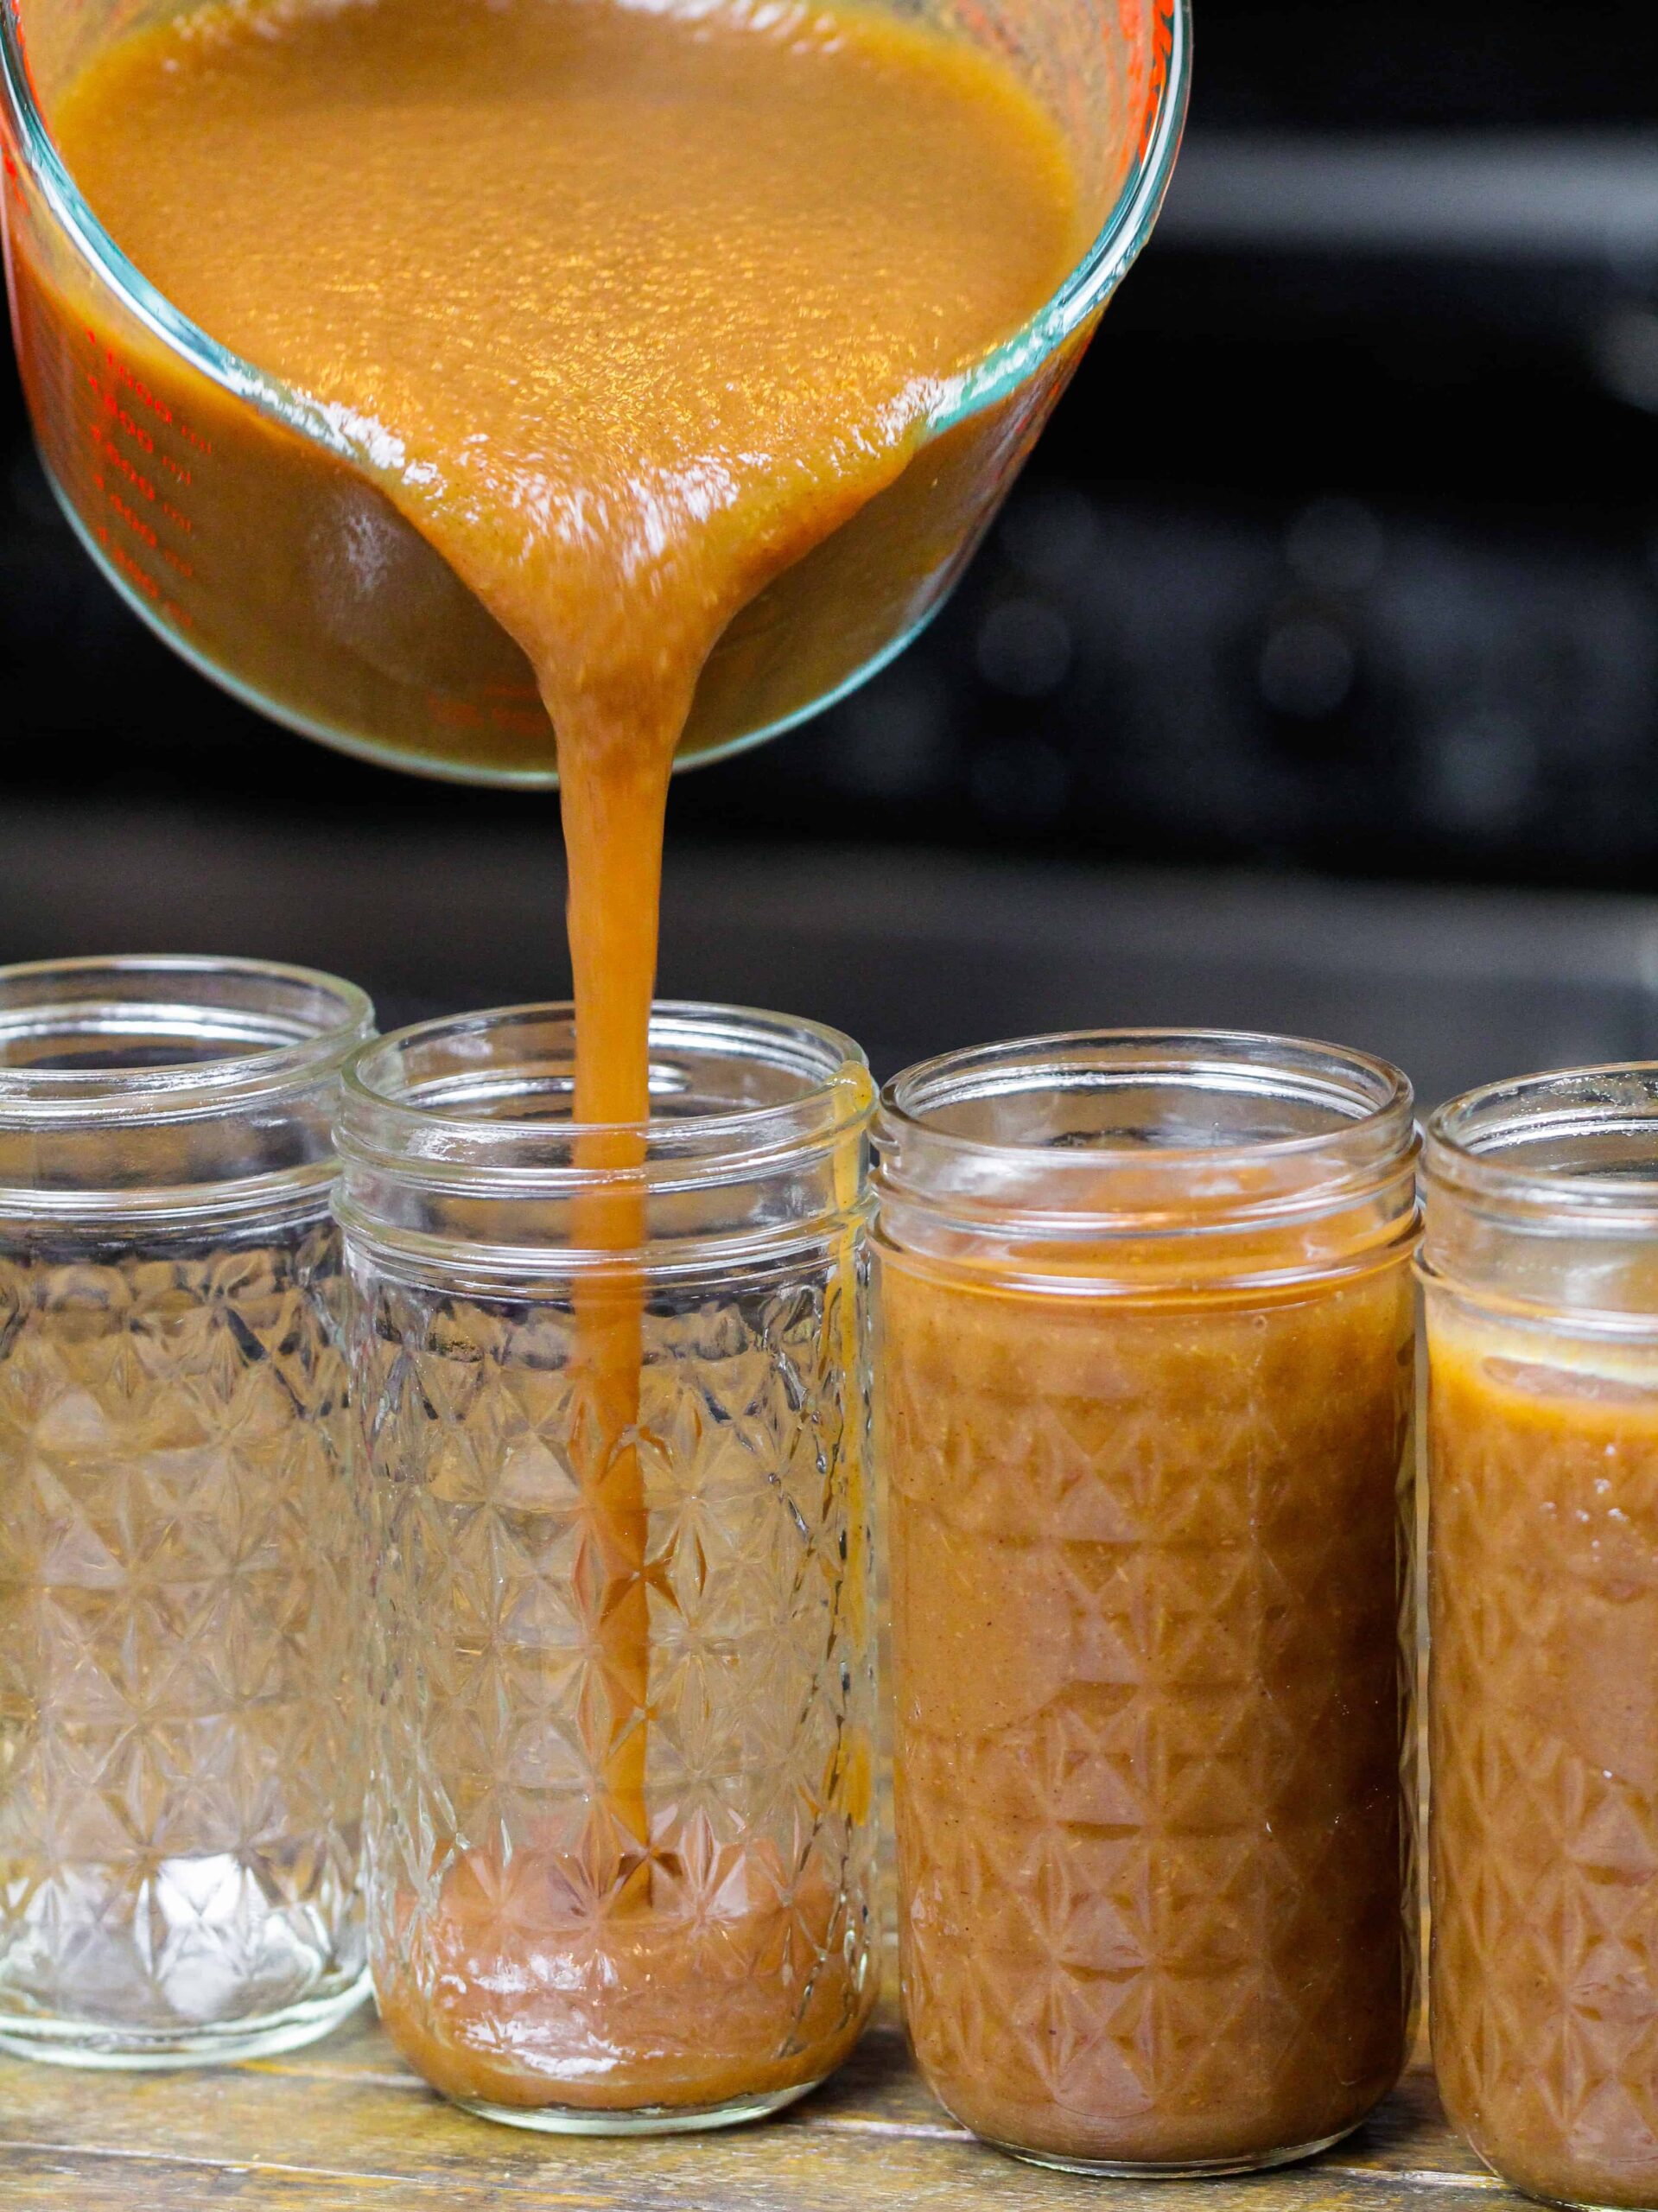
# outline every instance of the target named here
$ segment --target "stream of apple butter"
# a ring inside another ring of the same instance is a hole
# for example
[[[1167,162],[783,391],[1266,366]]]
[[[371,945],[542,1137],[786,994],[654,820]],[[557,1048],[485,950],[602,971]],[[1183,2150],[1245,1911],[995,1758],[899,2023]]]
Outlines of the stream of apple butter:
[[[947,382],[1027,321],[1082,250],[1078,191],[1063,137],[1007,67],[968,43],[907,18],[761,0],[224,0],[118,39],[73,84],[51,119],[69,168],[97,213],[149,280],[210,336],[321,405],[369,473],[527,653],[556,734],[578,1048],[574,1095],[582,1164],[619,1178],[584,1205],[574,1240],[616,1259],[586,1274],[577,1300],[575,1462],[589,1516],[588,1594],[611,1709],[589,1751],[602,1783],[615,1879],[648,1878],[646,1505],[636,1448],[642,1335],[640,1166],[650,1103],[648,1038],[668,778],[704,659],[727,622],[757,592],[890,483],[912,457]]]

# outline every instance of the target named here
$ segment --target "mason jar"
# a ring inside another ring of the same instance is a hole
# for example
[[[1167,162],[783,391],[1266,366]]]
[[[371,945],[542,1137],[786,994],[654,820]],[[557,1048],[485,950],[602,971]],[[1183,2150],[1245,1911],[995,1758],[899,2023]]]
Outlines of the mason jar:
[[[889,1494],[902,1989],[919,2068],[950,2112],[985,2139],[1035,2162],[1083,2172],[1201,2175],[1274,2164],[1319,2150],[1356,2126],[1395,2082],[1410,2047],[1415,1988],[1411,1598],[1415,1134],[1406,1078],[1364,1055],[1267,1036],[1106,1032],[997,1045],[926,1063],[887,1086],[875,1128],[881,1327],[877,1435]]]
[[[329,1217],[330,1123],[342,1060],[372,1032],[371,1004],[353,986],[303,969],[228,960],[130,957],[0,969],[0,2048],[41,2058],[117,2067],[168,2066],[283,2050],[324,2033],[366,1993],[359,1876],[362,1758],[353,1643],[358,1612],[351,1483],[341,1459],[346,1385],[338,1237]]]
[[[1635,2208],[1658,2204],[1658,2111],[1653,2080],[1658,2039],[1658,1067],[1626,1066],[1541,1075],[1477,1090],[1441,1109],[1428,1123],[1424,1270],[1429,1360],[1432,1872],[1431,2012],[1435,2061],[1447,2113],[1483,2159],[1517,2189],[1560,2202]]]
[[[441,2092],[485,2116],[555,2132],[621,2133],[723,2125],[771,2112],[821,2081],[853,2047],[876,1994],[872,1763],[873,1679],[865,1328],[867,1068],[851,1040],[804,1021],[707,1005],[659,1006],[651,1021],[652,1120],[641,1130],[573,1124],[574,1023],[562,1006],[491,1012],[423,1025],[368,1046],[348,1071],[339,1135],[369,1560],[373,1726],[368,1821],[370,1952],[381,2015],[399,2050]]]

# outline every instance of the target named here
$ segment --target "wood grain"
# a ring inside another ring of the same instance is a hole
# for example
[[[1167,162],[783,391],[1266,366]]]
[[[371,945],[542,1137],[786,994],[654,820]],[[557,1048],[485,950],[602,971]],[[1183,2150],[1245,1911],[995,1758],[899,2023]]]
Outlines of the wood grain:
[[[1298,2168],[1226,2183],[1106,2185],[1032,2170],[975,2145],[932,2101],[912,2071],[890,2000],[852,2063],[817,2094],[773,2123],[722,2134],[623,2141],[541,2138],[473,2120],[441,2103],[403,2066],[370,2014],[308,2051],[240,2067],[164,2076],[93,2074],[0,2059],[0,2203],[18,2212],[372,2212],[380,2205],[433,2212],[859,2212],[877,2204],[931,2212],[1075,2212],[1108,2202],[1121,2212],[1241,2212],[1286,2206],[1300,2212],[1497,2212],[1510,2199],[1445,2126],[1426,2067],[1419,2063],[1373,2122],[1329,2155]]]

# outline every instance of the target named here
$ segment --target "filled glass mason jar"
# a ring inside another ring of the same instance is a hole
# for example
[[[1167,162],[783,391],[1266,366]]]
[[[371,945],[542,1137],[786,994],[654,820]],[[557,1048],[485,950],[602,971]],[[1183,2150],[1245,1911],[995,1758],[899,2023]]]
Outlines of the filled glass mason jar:
[[[348,1072],[340,1139],[370,1568],[374,1727],[368,1817],[371,1956],[381,2014],[399,2050],[440,2091],[485,2116],[560,2133],[631,2133],[723,2125],[769,2113],[818,2083],[852,2049],[876,1996],[873,1797],[873,1636],[867,1439],[867,1131],[873,1090],[860,1049],[831,1030],[763,1014],[689,1004],[658,1007],[651,1023],[652,1117],[644,1130],[573,1124],[574,1025],[565,1007],[517,1008],[422,1025],[368,1047]]]
[[[1033,2161],[1081,2172],[1200,2174],[1264,2167],[1317,2151],[1356,2126],[1397,2080],[1411,2044],[1416,1979],[1411,1584],[1415,1139],[1408,1083],[1381,1062],[1327,1046],[1236,1033],[1101,1033],[1001,1044],[929,1062],[887,1086],[875,1127],[880,1324],[877,1440],[887,1489],[892,1582],[901,1967],[905,2016],[922,2073],[949,2110],[985,2139]]]
[[[323,2034],[367,1993],[359,1870],[363,1771],[354,1656],[359,1556],[345,1436],[346,1368],[330,1126],[343,1058],[372,1033],[372,1008],[360,990],[322,975],[253,962],[161,957],[71,961],[0,969],[0,2048],[36,2057],[115,2067],[161,2067],[281,2051]]]
[[[1528,2193],[1566,2203],[1639,2208],[1658,2202],[1658,1066],[1627,1066],[1542,1075],[1486,1087],[1443,1107],[1428,1123],[1424,1272],[1429,1366],[1431,1879],[1431,2015],[1435,2061],[1447,2114],[1497,2174]]]

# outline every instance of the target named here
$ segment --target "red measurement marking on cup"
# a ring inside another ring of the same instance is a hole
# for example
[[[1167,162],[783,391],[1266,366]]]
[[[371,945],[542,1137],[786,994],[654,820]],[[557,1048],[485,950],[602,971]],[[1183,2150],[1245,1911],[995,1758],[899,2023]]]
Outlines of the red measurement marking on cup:
[[[106,434],[100,420],[95,417],[89,426],[92,444],[98,461],[117,471],[140,496],[153,503],[158,499],[155,486]]]
[[[103,497],[109,518],[95,525],[97,537],[118,570],[164,618],[183,628],[194,627],[193,618],[156,577],[149,561],[157,559],[181,582],[194,582],[194,564],[168,537],[172,533],[193,537],[195,524],[175,500],[193,483],[193,463],[168,450],[166,440],[182,439],[194,457],[211,454],[212,446],[90,326],[81,327],[86,349],[81,376],[90,410],[86,425],[92,487]]]
[[[1159,0],[1152,38],[1152,65],[1140,141],[1140,158],[1143,162],[1149,155],[1168,85],[1174,41],[1174,20],[1177,0]]]
[[[111,468],[141,497],[151,504],[163,518],[187,535],[194,534],[194,521],[156,490],[156,486],[122,451],[105,432],[101,420],[94,419],[89,427],[96,467]],[[165,465],[169,457],[160,454],[156,457]],[[103,478],[95,475],[94,480],[104,489]]]
[[[112,388],[101,384],[96,373],[89,372],[86,379],[98,407],[117,424],[124,434],[148,453],[155,453],[155,442],[150,432],[138,423],[121,404]]]
[[[493,684],[482,687],[483,700],[461,698],[433,690],[425,693],[425,704],[435,723],[460,731],[481,731],[486,728],[504,734],[534,739],[544,738],[548,729],[547,715],[531,686]]]
[[[155,578],[103,524],[96,526],[96,537],[115,568],[154,606],[161,615],[181,626],[192,627],[189,616],[177,602],[166,595]]]
[[[105,496],[109,505],[130,531],[153,551],[160,550],[160,541],[155,531],[123,499],[119,492],[113,487],[105,485]]]

